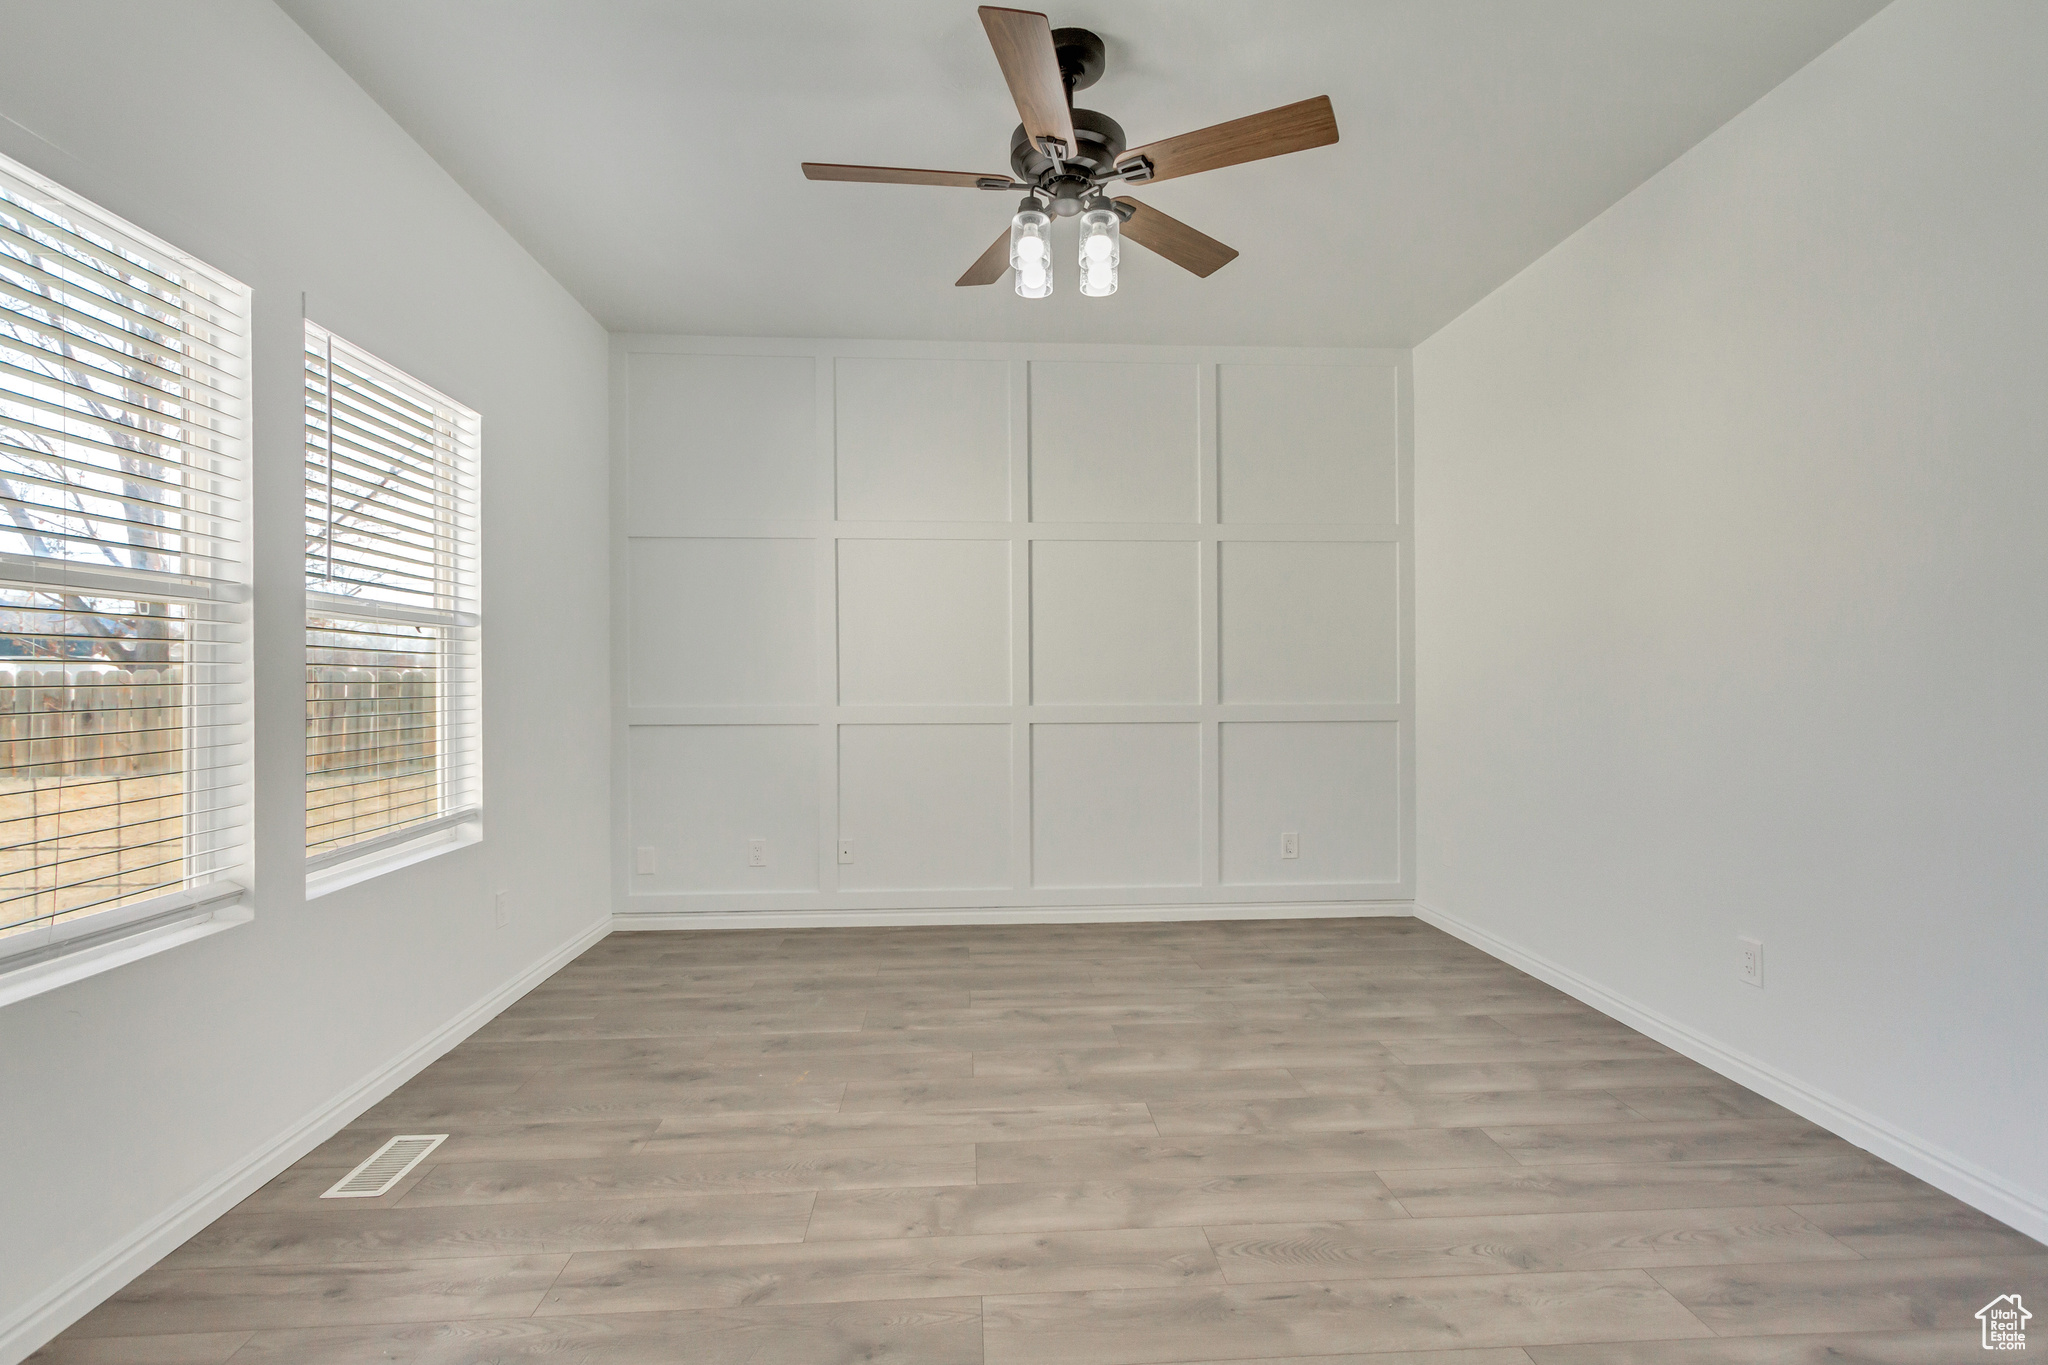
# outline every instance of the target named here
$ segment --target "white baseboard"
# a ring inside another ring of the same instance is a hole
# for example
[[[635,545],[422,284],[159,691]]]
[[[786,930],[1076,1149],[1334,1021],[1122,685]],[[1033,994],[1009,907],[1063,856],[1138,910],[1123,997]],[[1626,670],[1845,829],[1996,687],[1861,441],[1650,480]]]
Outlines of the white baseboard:
[[[1441,910],[1417,900],[1414,913],[1420,919],[1545,982],[1718,1073],[1754,1091],[2037,1240],[2048,1242],[2048,1201],[1962,1157],[1904,1131],[1881,1118],[1585,978],[1567,968]]]
[[[129,1283],[134,1278],[420,1072],[569,961],[613,931],[609,918],[584,930],[410,1050],[381,1067],[143,1227],[81,1271],[14,1313],[0,1327],[0,1365],[16,1365]]]
[[[616,931],[774,929],[834,927],[877,927],[1156,922],[1219,920],[1265,920],[1413,916],[1413,904],[1407,901],[1350,901],[1261,904],[1215,904],[1003,907],[925,909],[614,913],[610,926]]]

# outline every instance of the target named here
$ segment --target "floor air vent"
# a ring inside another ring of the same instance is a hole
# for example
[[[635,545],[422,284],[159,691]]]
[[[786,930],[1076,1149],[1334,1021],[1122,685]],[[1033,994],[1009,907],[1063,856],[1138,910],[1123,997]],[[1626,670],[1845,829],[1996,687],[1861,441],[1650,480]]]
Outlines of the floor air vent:
[[[320,1198],[364,1198],[380,1196],[389,1190],[447,1138],[447,1134],[433,1135],[402,1135],[391,1138],[376,1152],[323,1194]]]

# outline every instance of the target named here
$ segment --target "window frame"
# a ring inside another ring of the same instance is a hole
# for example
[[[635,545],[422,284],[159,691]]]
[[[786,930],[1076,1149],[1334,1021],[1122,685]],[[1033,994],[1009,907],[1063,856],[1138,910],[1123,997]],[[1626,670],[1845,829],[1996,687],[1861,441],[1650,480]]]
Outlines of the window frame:
[[[132,604],[125,616],[142,620],[145,606],[177,607],[183,633],[133,637],[163,640],[174,677],[112,685],[170,689],[176,700],[145,703],[144,715],[115,693],[113,712],[133,719],[134,757],[177,753],[177,878],[96,903],[30,917],[47,923],[0,938],[0,1006],[251,920],[246,873],[253,822],[250,797],[249,613],[252,291],[241,282],[16,160],[0,155],[0,184],[9,197],[0,285],[13,360],[0,383],[0,421],[13,462],[51,465],[5,473],[21,483],[8,530],[30,541],[26,551],[0,550],[0,585],[28,598],[12,612],[58,618],[43,629],[67,640],[65,616],[107,617],[95,602]],[[102,685],[103,671],[148,667],[60,647],[47,658],[64,674],[62,711],[79,713],[78,688]],[[115,831],[156,824],[161,815],[130,819],[127,794],[118,788],[95,809],[114,809]],[[34,828],[10,849],[51,842],[54,868],[95,856],[68,851],[63,831],[45,841]],[[170,537],[175,549],[107,531],[121,524]],[[149,725],[146,709],[162,704],[180,716],[171,726]],[[120,561],[174,557],[176,570]],[[48,532],[19,514],[75,525]],[[175,750],[149,747],[153,735],[177,735]],[[98,783],[126,781],[118,769],[96,771]],[[100,548],[100,563],[87,560],[72,547]],[[74,669],[98,673],[89,683],[70,682]],[[63,886],[89,886],[110,874],[100,873]],[[38,550],[36,541],[65,544],[62,552]],[[44,761],[31,748],[24,757],[30,770]],[[14,744],[48,742],[9,732]],[[18,636],[36,633],[17,617]]]
[[[307,525],[306,603],[308,692],[306,793],[312,800],[313,685],[313,621],[428,627],[437,631],[439,670],[433,735],[439,757],[434,814],[401,822],[360,839],[304,854],[309,899],[480,840],[483,820],[481,655],[483,623],[481,596],[481,416],[474,410],[307,317],[305,329],[305,486]],[[316,428],[315,410],[331,415],[332,398],[323,391],[332,378],[337,354],[354,370],[433,405],[450,426],[452,479],[435,491],[434,517],[449,528],[446,538],[435,537],[435,587],[432,606],[324,591],[316,584],[333,581],[334,472],[331,416]],[[327,574],[316,577],[315,492],[325,482]]]

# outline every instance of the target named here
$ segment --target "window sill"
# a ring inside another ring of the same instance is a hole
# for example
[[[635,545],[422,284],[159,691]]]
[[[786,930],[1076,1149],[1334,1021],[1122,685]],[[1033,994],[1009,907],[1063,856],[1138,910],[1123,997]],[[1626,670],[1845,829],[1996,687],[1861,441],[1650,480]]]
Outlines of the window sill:
[[[227,884],[167,896],[157,909],[146,903],[135,908],[144,913],[126,923],[44,946],[10,962],[0,962],[0,1008],[251,921],[254,913],[246,903],[247,891],[239,885]]]
[[[367,853],[360,858],[336,863],[308,873],[306,880],[306,897],[310,901],[397,870],[479,842],[482,838],[481,819],[477,816],[454,826],[424,832],[415,839]]]

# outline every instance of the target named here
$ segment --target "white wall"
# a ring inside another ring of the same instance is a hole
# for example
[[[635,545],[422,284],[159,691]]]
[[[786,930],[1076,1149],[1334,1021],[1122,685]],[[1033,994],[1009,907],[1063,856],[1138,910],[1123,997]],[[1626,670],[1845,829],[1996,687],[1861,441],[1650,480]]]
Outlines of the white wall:
[[[1431,911],[1649,1023],[1669,1038],[2030,1232],[2048,1238],[2048,1013],[2041,977],[2048,950],[2048,349],[2048,9],[2030,0],[1900,0],[1416,351],[1421,901]],[[1738,933],[1764,940],[1765,987],[1741,985],[1733,968]]]
[[[623,336],[614,341],[617,907],[643,924],[818,922],[995,914],[1150,914],[1143,906],[1343,908],[1412,897],[1405,352],[758,341]],[[749,866],[748,841],[767,840],[766,866]],[[1285,832],[1300,834],[1299,858],[1279,857]]]
[[[607,789],[605,338],[598,326],[277,9],[262,0],[73,0],[0,5],[0,150],[253,285],[255,304],[255,602],[257,722],[254,922],[0,1011],[0,1218],[0,1361],[17,1359],[403,1075],[393,1065],[563,948],[605,916]],[[303,634],[300,524],[301,294],[314,318],[482,412],[484,419],[485,841],[308,903],[303,886]],[[513,889],[511,925],[494,928],[490,892]]]

